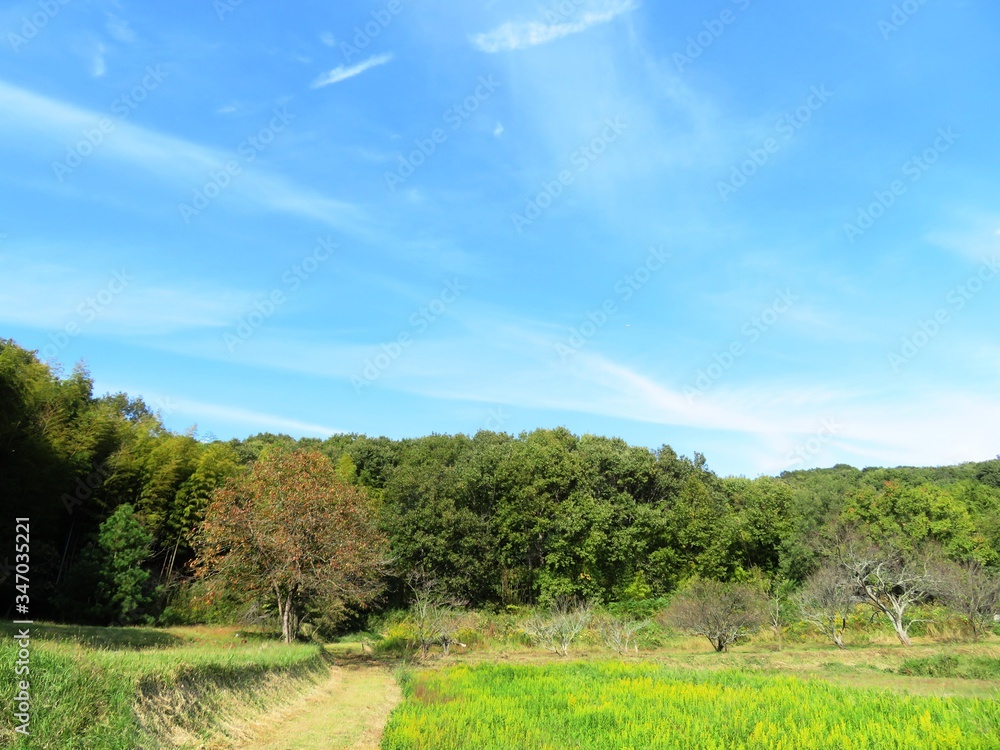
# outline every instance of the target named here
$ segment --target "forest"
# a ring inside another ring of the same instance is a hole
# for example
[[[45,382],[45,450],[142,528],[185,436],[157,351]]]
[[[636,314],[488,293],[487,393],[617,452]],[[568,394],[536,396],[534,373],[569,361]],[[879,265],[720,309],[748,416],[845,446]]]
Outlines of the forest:
[[[912,551],[932,545],[943,557],[995,571],[1000,564],[1000,459],[937,468],[855,468],[845,465],[753,478],[717,476],[704,455],[679,456],[668,444],[653,450],[608,437],[572,434],[562,427],[512,435],[488,431],[397,440],[342,433],[323,440],[265,433],[227,441],[200,439],[195,427],[182,434],[166,429],[160,416],[140,397],[122,393],[96,395],[87,367],[78,364],[68,375],[10,340],[0,340],[0,480],[6,517],[31,516],[33,611],[35,618],[82,624],[191,624],[273,616],[274,603],[249,589],[209,593],[195,566],[197,539],[207,508],[264,456],[305,451],[327,457],[332,479],[367,499],[389,551],[375,596],[363,608],[350,608],[331,618],[307,609],[302,615],[331,630],[358,624],[359,618],[409,605],[414,580],[431,580],[453,600],[483,610],[575,600],[604,604],[666,597],[691,579],[735,583],[758,580],[798,587],[819,569],[832,541],[847,528],[857,530],[869,541]],[[13,587],[12,563],[0,552],[2,587]],[[3,530],[3,550],[13,550],[13,524]]]

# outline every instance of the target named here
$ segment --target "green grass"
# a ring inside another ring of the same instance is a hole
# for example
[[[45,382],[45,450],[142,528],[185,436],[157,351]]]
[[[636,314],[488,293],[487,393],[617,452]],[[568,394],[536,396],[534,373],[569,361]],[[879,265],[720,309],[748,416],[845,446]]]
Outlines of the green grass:
[[[1000,680],[1000,658],[949,654],[941,654],[923,658],[911,658],[903,661],[897,671],[901,674],[915,676],[985,680]]]
[[[404,703],[391,715],[382,744],[382,750],[545,750],[570,747],[587,750],[657,748],[723,749],[842,748],[881,750],[919,748],[1000,748],[1000,704],[995,700],[928,697],[840,686],[826,681],[744,670],[686,671],[647,662],[570,662],[537,666],[487,664],[414,672],[404,682]]]
[[[280,642],[236,635],[233,629],[82,628],[36,623],[32,628],[30,675],[32,702],[30,739],[15,733],[11,711],[0,713],[0,745],[21,750],[129,750],[192,745],[218,728],[220,723],[265,707],[300,685],[327,675],[329,659],[318,645],[285,645]],[[10,636],[12,626],[5,622],[0,647],[0,664],[13,664],[16,646]],[[16,692],[14,683],[6,677],[0,683],[0,702],[9,707]]]

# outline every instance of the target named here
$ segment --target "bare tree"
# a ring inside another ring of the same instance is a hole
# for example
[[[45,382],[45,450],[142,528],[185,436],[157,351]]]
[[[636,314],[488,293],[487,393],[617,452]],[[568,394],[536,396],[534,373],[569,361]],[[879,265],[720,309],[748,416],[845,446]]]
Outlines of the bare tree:
[[[558,599],[547,614],[535,613],[522,623],[522,631],[533,641],[547,650],[562,656],[567,656],[570,645],[584,629],[592,618],[592,608],[587,602],[572,602],[567,599]]]
[[[846,627],[847,618],[853,609],[855,586],[840,566],[828,562],[810,577],[796,598],[803,619],[813,625],[839,648],[844,650],[845,646],[843,638]]]
[[[628,617],[619,617],[607,615],[599,619],[597,626],[598,631],[605,646],[622,656],[633,649],[637,654],[638,650],[637,638],[639,633],[650,624],[648,620],[638,620]]]
[[[464,602],[447,595],[442,585],[436,580],[417,575],[413,577],[410,585],[414,593],[414,597],[410,607],[410,620],[422,658],[426,658],[432,645],[439,643],[447,656],[452,645],[465,646],[457,640],[457,633],[464,627],[466,614],[464,610]]]
[[[744,584],[726,584],[710,580],[696,580],[686,589],[678,594],[666,612],[667,622],[675,627],[708,638],[717,652],[727,652],[729,646],[757,631],[767,619],[767,601],[759,586]]]
[[[980,639],[988,633],[994,621],[994,617],[1000,610],[1000,577],[984,568],[976,561],[972,560],[960,564],[949,561],[940,562],[938,569],[939,585],[936,593],[946,604],[964,617],[969,627],[973,639]]]
[[[783,647],[783,632],[789,618],[788,607],[790,600],[790,592],[793,585],[790,581],[775,578],[765,581],[764,588],[767,599],[766,607],[767,615],[766,622],[775,634],[778,650],[781,651]]]
[[[454,607],[441,619],[439,641],[445,656],[449,655],[451,647],[456,645],[463,648],[468,647],[458,639],[459,632],[473,624],[474,616],[464,609],[464,602],[462,608]]]
[[[911,646],[909,631],[912,625],[922,620],[911,617],[910,611],[912,606],[924,600],[940,587],[934,571],[935,566],[933,555],[926,550],[911,554],[888,546],[875,545],[854,534],[849,534],[836,546],[835,555],[840,565],[866,603],[889,620],[899,641],[905,646]]]

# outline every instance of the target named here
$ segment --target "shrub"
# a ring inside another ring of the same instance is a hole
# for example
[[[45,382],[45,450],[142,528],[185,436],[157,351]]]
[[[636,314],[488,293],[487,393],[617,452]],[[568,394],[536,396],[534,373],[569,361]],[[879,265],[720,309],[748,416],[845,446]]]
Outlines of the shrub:
[[[717,652],[726,652],[729,646],[755,633],[766,620],[766,601],[760,588],[751,584],[722,583],[711,580],[695,579],[675,597],[665,615],[666,622],[680,629],[698,635],[703,635],[710,641]]]

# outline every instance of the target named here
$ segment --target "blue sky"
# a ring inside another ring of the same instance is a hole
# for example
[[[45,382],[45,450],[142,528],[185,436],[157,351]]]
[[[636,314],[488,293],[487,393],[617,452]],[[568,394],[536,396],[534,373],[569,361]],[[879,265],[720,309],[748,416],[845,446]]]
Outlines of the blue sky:
[[[0,12],[0,190],[0,333],[68,367],[85,358],[100,392],[124,390],[161,409],[168,427],[226,438],[266,431],[315,436],[344,431],[396,437],[559,426],[707,456],[716,472],[751,476],[810,466],[936,464],[991,458],[1000,451],[1000,203],[1000,141],[997,137],[1000,6],[988,0],[919,0],[811,4],[749,0],[673,3],[632,0],[291,2],[196,0],[166,5],[125,0],[8,1]]]

